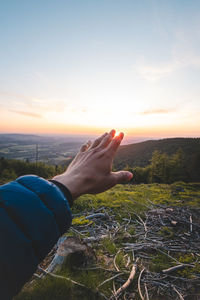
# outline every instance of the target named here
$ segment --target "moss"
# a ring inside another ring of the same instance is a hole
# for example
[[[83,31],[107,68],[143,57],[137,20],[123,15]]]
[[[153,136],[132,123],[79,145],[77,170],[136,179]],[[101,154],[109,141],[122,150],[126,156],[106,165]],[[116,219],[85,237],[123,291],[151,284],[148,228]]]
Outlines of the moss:
[[[94,223],[92,221],[87,219],[83,216],[79,217],[77,217],[72,220],[72,225],[75,225],[79,226],[84,225],[88,225]]]
[[[195,261],[194,255],[190,254],[183,254],[179,256],[179,261],[182,263],[191,263]]]
[[[62,300],[67,297],[69,298],[67,299],[75,299],[72,294],[71,285],[69,282],[60,279],[54,278],[48,276],[44,279],[40,280],[36,280],[34,284],[28,288],[24,289],[19,295],[15,297],[15,300],[40,300],[38,299],[45,300],[54,300],[54,299],[58,300]]]
[[[115,214],[118,215],[119,220],[123,217],[127,217],[127,212],[144,213],[149,205],[149,200],[156,204],[167,204],[176,206],[177,204],[185,206],[186,205],[190,205],[194,207],[200,207],[200,200],[199,202],[200,195],[200,191],[199,184],[193,184],[195,183],[187,184],[181,182],[170,185],[164,184],[151,184],[129,185],[119,185],[103,193],[96,195],[84,195],[77,199],[73,207],[73,213],[86,211],[87,212],[90,210],[97,209],[103,206],[106,208],[112,209]],[[179,191],[178,196],[172,194],[172,191],[176,189],[177,187]],[[119,216],[119,211],[121,216]]]
[[[124,253],[123,252],[119,252],[116,257],[116,263],[120,270],[121,269],[125,267],[125,263],[126,263],[124,259]]]
[[[88,270],[80,269],[80,265],[78,268],[73,265],[67,265],[65,264],[62,268],[57,274],[73,279],[73,280],[82,284],[86,287],[88,287],[82,289],[83,296],[86,295],[89,297],[85,299],[100,299],[96,293],[97,292],[97,288],[108,276],[107,272],[105,270],[101,269],[94,270],[90,270],[88,265]],[[110,295],[110,290],[112,287],[112,282],[108,282],[108,283],[104,285],[99,289],[105,294]],[[74,289],[78,288],[75,284]],[[82,294],[80,296],[82,299]],[[96,295],[96,298],[93,296]],[[75,298],[78,299],[80,298]]]
[[[161,272],[163,270],[168,268],[172,266],[173,264],[170,258],[167,256],[161,253],[156,254],[158,255],[153,256],[151,262],[149,266],[150,271],[155,272]]]
[[[192,254],[183,254],[179,256],[179,260],[181,263],[188,264],[192,264],[195,266],[193,267],[186,267],[183,269],[178,271],[177,274],[181,276],[182,277],[190,278],[194,277],[195,274],[200,274],[200,266],[199,262],[196,261],[196,257]]]
[[[174,237],[174,233],[172,228],[165,226],[164,225],[158,233],[162,236],[166,238],[170,238]]]
[[[131,225],[130,225],[128,229],[128,233],[131,235],[134,235],[135,233],[135,226]]]
[[[72,237],[76,236],[76,233],[70,229],[68,229],[70,230],[63,235],[63,236]]]
[[[103,240],[102,238],[102,246],[105,251],[112,255],[113,253],[114,255],[117,251],[117,248],[114,242],[108,238],[104,238]]]

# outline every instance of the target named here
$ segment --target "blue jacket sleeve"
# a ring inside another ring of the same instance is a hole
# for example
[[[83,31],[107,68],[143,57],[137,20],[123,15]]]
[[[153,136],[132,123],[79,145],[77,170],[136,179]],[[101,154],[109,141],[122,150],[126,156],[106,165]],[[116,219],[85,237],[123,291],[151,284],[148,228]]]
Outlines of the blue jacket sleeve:
[[[33,175],[29,175],[20,177],[16,180],[0,187],[0,291],[1,299],[10,299],[19,292],[25,282],[29,280],[39,264],[44,258],[55,244],[60,236],[68,229],[71,224],[71,211],[67,200],[64,194],[55,184],[44,179]]]

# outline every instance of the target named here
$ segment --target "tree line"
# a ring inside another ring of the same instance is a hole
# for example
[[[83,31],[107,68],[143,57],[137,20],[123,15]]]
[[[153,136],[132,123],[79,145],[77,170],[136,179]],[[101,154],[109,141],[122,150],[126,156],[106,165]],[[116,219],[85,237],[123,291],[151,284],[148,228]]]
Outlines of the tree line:
[[[0,184],[2,184],[11,180],[13,180],[20,176],[28,174],[34,174],[42,177],[47,179],[52,177],[59,173],[63,172],[65,168],[64,166],[57,166],[48,165],[44,163],[40,162],[35,163],[27,161],[18,160],[12,159],[6,159],[2,157],[0,159]]]
[[[187,182],[191,180],[190,171],[187,164],[185,155],[182,149],[180,147],[175,154],[169,155],[167,153],[156,150],[153,152],[152,157],[149,164],[145,167],[134,167],[126,166],[126,170],[128,170],[134,174],[132,181],[134,183],[172,183],[176,181],[183,181]],[[200,181],[200,175],[199,178]]]
[[[172,183],[176,181],[183,181],[187,182],[191,181],[200,181],[200,153],[194,156],[194,159],[190,160],[193,162],[188,163],[188,158],[180,147],[174,154],[169,154],[156,150],[153,153],[148,165],[144,167],[127,165],[125,169],[133,173],[133,178],[131,182],[136,184],[141,183]],[[0,160],[0,184],[13,180],[20,176],[28,174],[34,174],[42,177],[47,179],[51,178],[57,174],[64,172],[69,162],[66,162],[66,165],[62,165],[56,166],[46,164],[41,162],[33,163],[26,161],[10,159],[6,159],[2,157]]]

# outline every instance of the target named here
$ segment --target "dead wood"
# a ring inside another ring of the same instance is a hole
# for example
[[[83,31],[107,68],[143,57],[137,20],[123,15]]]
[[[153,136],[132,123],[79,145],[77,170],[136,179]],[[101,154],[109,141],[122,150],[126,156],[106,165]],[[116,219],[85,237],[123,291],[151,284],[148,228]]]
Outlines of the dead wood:
[[[110,297],[110,300],[112,300],[120,296],[127,288],[131,283],[133,280],[136,273],[137,267],[138,257],[132,267],[130,274],[126,282],[115,292],[114,291],[114,295]]]
[[[187,267],[194,267],[194,265],[186,264],[179,264],[181,265],[174,266],[170,268],[163,270],[162,269],[162,273],[167,274],[181,269]]]

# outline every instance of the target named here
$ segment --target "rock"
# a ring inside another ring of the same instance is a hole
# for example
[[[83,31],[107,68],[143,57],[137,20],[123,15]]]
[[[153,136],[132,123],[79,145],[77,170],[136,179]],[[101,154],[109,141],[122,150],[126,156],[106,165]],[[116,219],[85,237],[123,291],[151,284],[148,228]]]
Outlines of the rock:
[[[171,224],[175,226],[177,223],[178,222],[173,220],[172,219]]]
[[[172,208],[166,208],[166,212],[169,212],[170,213],[174,211],[174,209]]]
[[[93,254],[92,249],[85,244],[81,242],[78,238],[74,237],[62,237],[60,242],[59,240],[58,245],[57,243],[58,247],[55,255],[52,261],[48,267],[46,271],[55,273],[64,264],[68,261],[69,265],[73,267],[81,267],[84,263],[87,264],[87,262],[92,260],[93,258]]]

